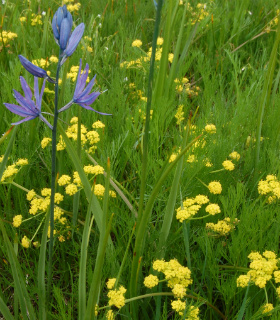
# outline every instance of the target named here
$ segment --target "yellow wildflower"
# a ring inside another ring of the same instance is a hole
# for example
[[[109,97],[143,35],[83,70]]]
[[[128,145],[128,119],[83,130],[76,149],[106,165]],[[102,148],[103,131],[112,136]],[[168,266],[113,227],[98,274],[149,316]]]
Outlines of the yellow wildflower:
[[[218,204],[209,204],[205,209],[205,211],[211,215],[215,215],[221,212],[220,208]]]
[[[216,126],[213,124],[209,124],[205,126],[205,131],[208,133],[212,133],[210,134],[216,133]]]
[[[221,186],[220,182],[216,181],[213,181],[209,183],[208,186],[209,191],[214,194],[221,194],[222,190],[222,186]]]
[[[228,160],[225,160],[222,164],[225,169],[226,170],[230,171],[234,170],[235,167],[232,161]]]
[[[109,278],[106,284],[107,288],[111,290],[111,288],[112,290],[114,286],[116,281],[116,278],[111,278],[110,280]]]
[[[148,275],[150,276],[145,277],[144,281],[144,285],[148,288],[152,288],[156,286],[156,284],[157,286],[159,281],[158,277],[151,274],[152,275]]]
[[[240,154],[238,152],[234,151],[233,152],[229,154],[229,158],[231,158],[233,160],[239,161],[240,157]]]
[[[264,305],[262,309],[262,314],[265,314],[270,312],[274,309],[273,304],[269,303],[268,303]]]
[[[19,227],[21,225],[22,221],[22,215],[17,215],[13,217],[13,226],[15,227]]]
[[[132,47],[141,47],[142,45],[142,41],[137,39],[132,42]]]
[[[78,188],[77,185],[72,183],[72,184],[67,185],[65,189],[66,194],[71,195],[69,196],[76,194],[78,192]]]
[[[60,186],[64,186],[70,183],[71,181],[71,177],[67,175],[62,175],[58,180],[58,185]]]
[[[25,235],[22,239],[21,243],[24,248],[29,248],[30,244],[30,241]]]
[[[28,163],[28,159],[18,159],[16,163],[16,165],[20,165],[21,166],[29,164]]]
[[[108,293],[108,297],[110,298],[109,302],[109,306],[111,306],[113,305],[120,309],[122,307],[125,305],[125,299],[124,295],[127,290],[122,286],[119,287],[121,288],[114,290],[110,290]]]
[[[31,190],[27,193],[27,200],[30,201],[36,196],[36,194],[34,190],[33,189]]]
[[[105,192],[105,188],[104,186],[100,184],[96,184],[94,187],[94,194],[98,197],[102,198],[103,197]]]
[[[95,128],[93,129],[98,128],[104,128],[105,126],[105,124],[104,124],[100,121],[99,120],[97,121],[92,124],[92,128]]]

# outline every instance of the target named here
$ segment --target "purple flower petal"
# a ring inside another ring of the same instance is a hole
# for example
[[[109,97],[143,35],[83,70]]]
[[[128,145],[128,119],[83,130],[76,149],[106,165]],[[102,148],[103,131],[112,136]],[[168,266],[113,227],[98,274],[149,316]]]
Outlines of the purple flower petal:
[[[81,23],[75,28],[69,39],[69,41],[64,53],[67,57],[71,56],[76,49],[83,35],[83,34],[85,27],[84,23]]]
[[[88,95],[78,99],[78,103],[88,104],[89,105],[93,103],[97,98],[100,94],[100,92],[94,92]],[[73,101],[77,103],[75,100]]]
[[[59,42],[61,50],[65,50],[66,47],[70,36],[71,30],[71,26],[67,18],[64,18],[62,21],[60,31],[60,37]]]
[[[89,83],[86,88],[80,96],[80,98],[82,98],[90,92],[95,82],[96,76],[96,74],[94,77]]]
[[[14,113],[20,116],[24,117],[32,115],[33,116],[30,111],[28,111],[25,109],[19,106],[14,104],[4,103],[5,107],[10,111],[13,113]]]
[[[13,123],[10,123],[13,125],[17,125],[27,121],[35,119],[36,117],[33,116],[29,116],[17,122]]]
[[[32,99],[32,92],[30,88],[25,79],[21,76],[20,75],[20,79],[21,85],[26,97],[30,99]]]

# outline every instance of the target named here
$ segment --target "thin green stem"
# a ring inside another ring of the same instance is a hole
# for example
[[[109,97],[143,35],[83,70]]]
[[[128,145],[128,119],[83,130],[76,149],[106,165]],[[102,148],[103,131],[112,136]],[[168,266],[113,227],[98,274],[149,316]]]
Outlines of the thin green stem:
[[[49,250],[48,273],[47,296],[47,301],[49,301],[50,291],[51,287],[52,271],[52,257],[53,253],[54,231],[54,209],[55,205],[54,202],[55,192],[56,170],[56,150],[57,132],[58,110],[58,104],[59,88],[58,84],[60,68],[61,68],[61,53],[60,51],[56,74],[55,93],[55,103],[54,118],[52,134],[52,161],[51,184],[51,188],[50,211],[50,235]],[[48,221],[45,222],[48,223]]]

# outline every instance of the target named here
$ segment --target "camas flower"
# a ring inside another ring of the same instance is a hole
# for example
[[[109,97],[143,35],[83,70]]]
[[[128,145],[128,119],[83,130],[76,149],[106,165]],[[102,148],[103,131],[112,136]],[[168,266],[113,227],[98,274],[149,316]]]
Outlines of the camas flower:
[[[80,65],[78,74],[77,79],[76,86],[73,98],[69,103],[59,110],[59,112],[61,112],[69,108],[74,103],[78,104],[82,107],[88,110],[91,110],[103,115],[112,115],[110,114],[104,113],[97,111],[90,107],[90,106],[97,98],[100,94],[98,91],[90,93],[91,90],[94,84],[96,76],[90,81],[86,88],[85,87],[89,71],[89,66],[90,65],[86,64],[85,70],[81,73],[82,60],[80,60]]]
[[[46,71],[43,69],[37,66],[32,63],[22,55],[19,55],[19,59],[24,68],[35,77],[43,78],[47,80],[52,83],[55,83],[55,80],[49,77]]]
[[[22,76],[20,78],[21,85],[25,95],[25,97],[21,95],[18,91],[14,90],[14,96],[16,100],[20,105],[5,103],[4,104],[8,110],[25,118],[21,120],[11,124],[15,125],[34,119],[38,117],[48,125],[51,130],[53,128],[49,122],[42,116],[41,111],[42,96],[44,91],[46,79],[44,80],[40,94],[39,91],[38,82],[38,78],[34,76],[34,89],[35,103],[32,99],[32,92],[26,81]]]
[[[61,65],[66,61],[67,57],[71,56],[76,49],[82,37],[85,27],[84,23],[79,24],[74,30],[72,34],[71,33],[73,22],[72,15],[67,9],[66,5],[59,8],[54,15],[52,22],[52,27],[55,39],[57,44],[59,45],[62,52],[62,58]]]

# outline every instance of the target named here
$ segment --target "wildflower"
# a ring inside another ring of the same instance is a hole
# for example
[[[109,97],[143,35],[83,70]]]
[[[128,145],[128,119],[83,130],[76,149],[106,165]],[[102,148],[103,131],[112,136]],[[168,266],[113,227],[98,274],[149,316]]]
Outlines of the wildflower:
[[[240,154],[238,152],[234,151],[233,152],[229,154],[229,158],[231,158],[233,160],[239,161],[240,157]]]
[[[112,310],[108,310],[106,314],[106,319],[109,320],[114,320],[115,318],[114,314]]]
[[[85,89],[86,80],[88,75],[89,70],[89,66],[87,63],[83,73],[81,73],[82,60],[80,58],[80,64],[79,71],[77,79],[76,86],[73,98],[68,104],[59,110],[59,112],[61,112],[67,109],[74,103],[78,104],[82,107],[88,110],[91,110],[103,115],[109,115],[111,114],[102,113],[95,110],[88,105],[90,105],[95,101],[100,94],[100,92],[94,92],[90,93],[91,90],[94,84],[96,76],[89,83]]]
[[[59,193],[55,193],[55,199],[54,200],[55,204],[58,204],[63,201],[64,197],[63,195]]]
[[[15,227],[19,227],[21,225],[22,221],[22,215],[16,215],[13,219],[13,226]]]
[[[222,164],[225,170],[231,171],[234,170],[235,167],[231,160],[225,160]]]
[[[221,186],[220,182],[216,181],[212,181],[214,182],[210,182],[208,185],[208,188],[211,193],[216,194],[221,194],[222,190],[222,186]]]
[[[159,280],[157,276],[152,275],[148,275],[150,276],[145,277],[144,281],[144,285],[148,288],[152,288],[156,286],[157,285],[158,285]]]
[[[18,159],[16,163],[16,165],[23,166],[23,165],[27,165],[28,163],[28,159]]]
[[[211,215],[213,215],[217,214],[221,212],[220,208],[218,204],[209,204],[205,209],[205,211]]]
[[[92,124],[92,128],[95,128],[93,129],[98,128],[104,128],[105,126],[105,124],[104,124],[100,121],[99,120],[97,121]]]
[[[94,166],[90,165],[86,166],[84,166],[84,170],[86,174],[95,174],[93,175],[103,174],[104,172],[104,168],[99,165]]]
[[[100,184],[96,184],[94,187],[94,194],[98,197],[102,198],[105,192],[105,188],[104,186]]]
[[[45,188],[41,190],[41,195],[45,197],[47,197],[51,196],[51,188]]]
[[[65,242],[65,237],[61,235],[58,237],[59,242],[60,241],[61,242]]]
[[[109,278],[106,284],[108,289],[111,289],[109,290],[113,289],[114,286],[116,281],[116,278],[111,278],[110,280]]]
[[[269,303],[268,303],[264,305],[262,309],[262,314],[265,314],[270,312],[274,309],[273,304]]]
[[[47,72],[43,69],[30,62],[30,61],[23,56],[21,55],[19,55],[19,59],[24,68],[30,73],[34,76],[39,78],[43,78],[47,80],[52,83],[55,83],[55,80],[54,80],[48,76]]]
[[[180,314],[178,315],[183,315],[183,311],[184,311],[186,306],[185,302],[183,302],[180,300],[175,300],[171,302],[172,309],[178,312]]]
[[[69,196],[73,195],[78,192],[78,189],[76,184],[70,184],[66,186],[65,190],[66,194],[71,195]]]
[[[164,40],[163,38],[159,37],[157,39],[157,45],[162,45]]]
[[[212,223],[206,223],[206,228],[209,229],[222,236],[226,236],[228,234],[234,229],[235,229],[235,225],[240,221],[238,219],[234,219],[233,221],[228,217],[227,217],[222,220],[218,221],[216,224]]]
[[[45,85],[45,79],[41,89],[41,93],[39,93],[38,78],[34,76],[34,93],[36,104],[32,99],[32,92],[26,81],[23,77],[20,77],[21,86],[25,94],[25,98],[18,92],[14,89],[14,96],[16,100],[20,105],[11,104],[7,103],[4,103],[7,109],[16,114],[25,118],[13,124],[14,125],[20,124],[20,123],[34,119],[38,117],[48,125],[51,130],[53,128],[48,121],[42,116],[41,111],[42,96],[44,91]]]
[[[141,47],[142,45],[142,41],[137,39],[132,42],[132,47]]]
[[[33,189],[31,190],[27,193],[27,200],[30,201],[36,196],[36,193]]]
[[[60,186],[64,186],[70,183],[71,181],[71,177],[67,175],[62,175],[58,180],[58,185]]]
[[[250,281],[250,276],[248,275],[242,275],[238,277],[237,282],[237,287],[241,287],[243,288],[247,287]]]
[[[110,298],[109,303],[110,306],[114,305],[115,306],[120,309],[122,307],[125,305],[125,299],[124,295],[126,291],[126,289],[122,286],[117,290],[110,290],[108,293],[108,297]]]
[[[53,140],[50,138],[44,137],[46,138],[43,138],[41,142],[41,146],[43,149],[47,147],[47,145]]]
[[[173,289],[172,290],[173,293],[176,298],[178,298],[182,299],[186,294],[186,288],[181,284],[175,284]]]
[[[207,196],[201,195],[197,195],[194,200],[196,203],[200,205],[205,204],[209,202],[209,198]]]
[[[212,133],[210,134],[216,133],[216,126],[213,124],[209,124],[205,126],[205,131],[208,133]]]
[[[30,241],[25,235],[22,239],[21,243],[24,248],[29,248],[30,244]]]

